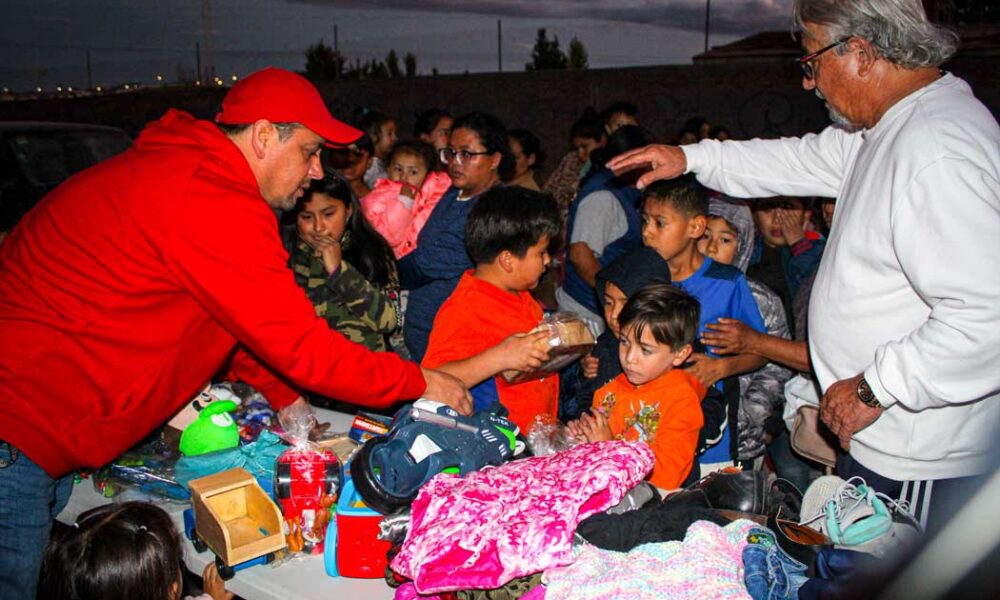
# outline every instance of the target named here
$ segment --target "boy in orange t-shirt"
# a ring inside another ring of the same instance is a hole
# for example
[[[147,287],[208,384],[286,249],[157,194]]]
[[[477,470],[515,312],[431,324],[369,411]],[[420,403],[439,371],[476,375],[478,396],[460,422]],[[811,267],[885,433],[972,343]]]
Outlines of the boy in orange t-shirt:
[[[547,332],[527,333],[536,327],[543,317],[542,308],[528,291],[536,287],[550,260],[548,251],[550,240],[560,232],[560,216],[557,206],[550,196],[518,187],[497,187],[483,194],[469,213],[465,229],[465,246],[476,267],[463,275],[453,293],[440,308],[435,317],[422,367],[439,369],[456,376],[470,388],[476,412],[488,409],[498,402],[508,410],[510,419],[526,434],[538,414],[556,416],[558,401],[558,379],[557,375],[510,385],[499,374],[507,370],[527,371],[539,367],[548,357]]]
[[[699,302],[677,287],[665,283],[646,286],[627,301],[618,318],[621,333],[619,351],[623,373],[595,392],[592,412],[567,425],[576,438],[592,441],[619,439],[646,442],[654,452],[655,462],[649,481],[659,488],[668,490],[680,487],[690,473],[694,464],[699,432],[703,424],[700,400],[706,390],[691,373],[677,368],[690,356],[699,321]]]

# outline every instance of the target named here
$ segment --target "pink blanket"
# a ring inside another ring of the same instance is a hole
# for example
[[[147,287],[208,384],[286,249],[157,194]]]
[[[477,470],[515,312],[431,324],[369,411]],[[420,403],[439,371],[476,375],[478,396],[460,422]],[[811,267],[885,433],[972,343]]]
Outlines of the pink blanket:
[[[422,594],[468,589],[494,589],[514,579],[573,561],[572,538],[578,522],[618,503],[625,494],[648,474],[655,460],[647,444],[615,441],[579,445],[552,456],[527,458],[469,474],[463,478],[443,474],[435,477],[422,488],[412,505],[411,524],[407,539],[390,565],[394,571],[413,580],[417,590]]]

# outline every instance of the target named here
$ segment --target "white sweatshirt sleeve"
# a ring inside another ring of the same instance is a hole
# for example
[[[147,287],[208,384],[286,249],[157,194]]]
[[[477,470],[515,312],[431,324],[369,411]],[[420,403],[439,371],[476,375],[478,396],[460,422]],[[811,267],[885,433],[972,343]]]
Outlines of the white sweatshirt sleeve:
[[[735,197],[760,198],[782,195],[837,197],[845,172],[860,136],[834,127],[829,127],[818,134],[809,134],[799,138],[784,138],[772,140],[727,141],[703,140],[697,144],[681,146],[687,160],[687,172],[695,173],[699,182],[710,188]]]
[[[879,401],[886,406],[897,402],[913,411],[974,401],[996,394],[1000,388],[1000,217],[1000,182],[968,160],[942,157],[916,175],[908,189],[898,195],[898,203],[892,207],[890,215],[894,247],[899,263],[916,293],[931,309],[926,322],[904,338],[887,342],[876,349],[874,364],[865,370],[865,377]]]

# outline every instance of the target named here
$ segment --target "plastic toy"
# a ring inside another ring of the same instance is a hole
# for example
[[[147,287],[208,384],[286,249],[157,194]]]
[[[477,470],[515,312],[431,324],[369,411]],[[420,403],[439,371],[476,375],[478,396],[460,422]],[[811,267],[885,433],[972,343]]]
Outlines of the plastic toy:
[[[235,402],[228,400],[214,402],[204,407],[197,419],[184,430],[180,438],[180,452],[187,456],[197,456],[211,452],[233,448],[239,445],[240,438],[239,429],[233,419],[228,413],[235,410],[237,406]]]
[[[278,459],[275,470],[274,492],[288,528],[288,547],[291,552],[303,551],[317,553],[322,550],[322,543],[329,518],[329,511],[335,502],[341,487],[342,476],[340,461],[332,451],[294,448],[284,452]]]
[[[351,478],[347,476],[338,502],[335,518],[331,520],[327,528],[324,543],[324,560],[326,572],[331,577],[340,576],[358,578],[383,578],[388,561],[387,554],[391,546],[390,542],[378,539],[382,515],[366,506],[355,488]]]
[[[278,508],[263,491],[249,472],[238,468],[190,481],[192,508],[185,512],[185,533],[199,553],[209,547],[216,555],[215,561],[221,577],[227,581],[238,570],[273,560],[275,552],[286,547],[281,527],[281,516]]]
[[[466,418],[444,404],[421,399],[398,412],[388,436],[368,440],[351,462],[350,471],[356,489],[366,504],[380,513],[387,514],[411,503],[422,485],[442,471],[463,475],[489,465],[498,465],[524,450],[524,444],[516,439],[519,431],[514,422],[486,411]]]

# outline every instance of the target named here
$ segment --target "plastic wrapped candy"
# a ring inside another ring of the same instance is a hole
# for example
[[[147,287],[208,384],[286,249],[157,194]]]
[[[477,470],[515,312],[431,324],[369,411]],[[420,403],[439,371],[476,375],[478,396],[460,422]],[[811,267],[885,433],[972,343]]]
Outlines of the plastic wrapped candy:
[[[309,406],[296,403],[282,410],[279,415],[285,438],[292,446],[278,457],[275,467],[274,493],[284,517],[286,540],[290,552],[322,553],[326,529],[342,485],[341,463],[333,451],[324,449],[309,440],[309,433],[317,422]]]
[[[535,370],[527,372],[509,370],[502,373],[504,378],[509,384],[543,377],[556,372],[590,352],[596,344],[595,338],[583,320],[573,313],[558,312],[545,317],[531,333],[547,329],[551,335],[541,342],[549,349],[549,359]]]
[[[530,427],[527,437],[527,445],[534,456],[545,456],[557,453],[573,446],[578,443],[567,427],[549,415],[537,415]]]

